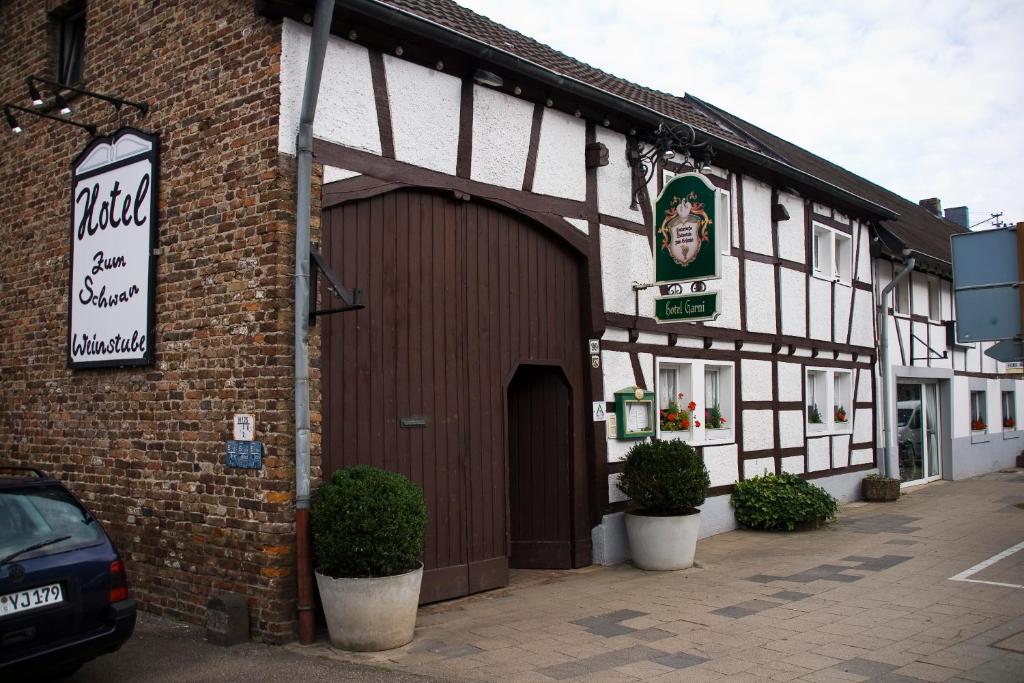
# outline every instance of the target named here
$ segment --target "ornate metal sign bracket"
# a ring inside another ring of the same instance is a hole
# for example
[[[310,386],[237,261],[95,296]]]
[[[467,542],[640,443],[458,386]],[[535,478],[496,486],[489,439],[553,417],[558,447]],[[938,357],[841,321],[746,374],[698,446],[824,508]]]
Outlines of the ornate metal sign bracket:
[[[315,246],[311,246],[310,250],[311,264],[311,279],[309,291],[310,305],[309,323],[313,327],[317,316],[362,309],[364,305],[362,301],[362,291],[358,289],[349,290],[342,285],[338,279]],[[329,288],[344,305],[340,307],[317,310],[316,304],[318,277],[321,272],[327,280]]]
[[[671,159],[678,151],[684,155],[684,163],[689,163],[698,173],[710,162],[714,152],[709,140],[698,142],[696,132],[690,125],[683,123],[673,123],[668,125],[662,122],[654,132],[654,140],[645,152],[640,139],[630,138],[627,145],[627,159],[631,166],[633,191],[631,205],[631,209],[637,209],[643,193],[653,177],[661,160]]]

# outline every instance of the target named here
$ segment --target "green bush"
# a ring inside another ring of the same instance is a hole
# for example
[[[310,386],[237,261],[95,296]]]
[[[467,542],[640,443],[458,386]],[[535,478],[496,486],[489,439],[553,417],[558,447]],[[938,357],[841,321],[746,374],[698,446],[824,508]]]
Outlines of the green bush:
[[[424,547],[424,534],[427,523],[427,510],[422,490],[402,475],[363,465],[336,471],[330,479],[319,486],[311,501],[311,522],[318,572],[333,577],[374,577],[398,575],[415,569]]]
[[[731,498],[731,504],[735,511],[737,520],[742,526],[754,529],[777,530],[785,529],[791,531],[799,527],[816,526],[834,519],[838,510],[837,501],[826,491],[793,474],[782,473],[755,477],[737,483]]]
[[[660,515],[673,515],[688,514],[704,502],[710,483],[709,475],[702,460],[690,445],[681,441],[652,439],[633,446],[626,456],[618,486],[645,514]]]

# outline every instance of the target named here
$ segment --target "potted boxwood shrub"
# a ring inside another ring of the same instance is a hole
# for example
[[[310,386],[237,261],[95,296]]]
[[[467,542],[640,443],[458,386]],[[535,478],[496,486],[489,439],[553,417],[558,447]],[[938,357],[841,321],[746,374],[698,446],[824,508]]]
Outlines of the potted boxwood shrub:
[[[653,439],[635,444],[626,455],[618,486],[632,501],[634,509],[626,513],[625,521],[634,564],[644,570],[676,570],[692,567],[699,528],[699,512],[696,508],[704,502],[710,483],[708,472],[702,460],[691,446],[682,441]]]
[[[894,501],[898,499],[900,495],[900,480],[893,478],[883,476],[879,474],[872,474],[865,477],[862,481],[862,495],[865,501],[874,502],[883,502]]]
[[[376,651],[400,647],[413,639],[423,568],[419,558],[423,551],[427,512],[422,490],[402,475],[362,465],[337,471],[315,491],[311,505],[311,523],[317,562],[316,578],[332,645],[346,650]]]

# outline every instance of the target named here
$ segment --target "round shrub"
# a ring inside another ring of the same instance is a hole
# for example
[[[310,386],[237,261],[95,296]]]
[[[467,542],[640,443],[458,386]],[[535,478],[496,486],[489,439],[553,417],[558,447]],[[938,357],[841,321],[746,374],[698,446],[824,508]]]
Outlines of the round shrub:
[[[837,501],[826,491],[793,474],[783,473],[754,477],[737,483],[731,498],[731,504],[734,509],[738,523],[745,527],[756,529],[791,531],[799,527],[815,527],[834,519],[838,511]]]
[[[642,513],[650,515],[681,515],[696,512],[695,508],[704,502],[710,483],[709,475],[701,458],[690,445],[681,441],[653,439],[635,444],[626,455],[621,476],[618,485],[621,491],[630,498]]]
[[[330,479],[319,486],[312,498],[311,509],[311,523],[319,573],[333,577],[374,577],[398,575],[415,569],[424,547],[424,533],[427,523],[427,510],[422,490],[404,476],[363,465],[336,471]]]

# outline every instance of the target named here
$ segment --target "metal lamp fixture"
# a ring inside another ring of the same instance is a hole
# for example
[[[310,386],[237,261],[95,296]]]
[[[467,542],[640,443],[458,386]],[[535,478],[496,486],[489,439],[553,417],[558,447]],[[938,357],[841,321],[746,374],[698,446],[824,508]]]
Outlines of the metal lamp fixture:
[[[490,71],[478,67],[474,72],[473,77],[474,82],[478,84],[496,88],[499,88],[503,86],[504,82],[502,77]]]
[[[6,120],[12,132],[18,134],[23,130],[14,116],[13,111],[18,111],[42,118],[49,119],[81,128],[87,131],[94,137],[97,133],[97,129],[95,125],[82,123],[35,110],[8,103],[3,105],[4,112]]]
[[[49,86],[53,92],[56,104],[61,107],[60,112],[64,115],[70,114],[71,110],[61,95],[59,91],[68,91],[109,102],[118,112],[124,104],[136,108],[143,114],[148,113],[149,107],[148,102],[136,102],[124,99],[114,95],[109,95],[95,92],[43,78],[32,74],[26,80],[30,95],[35,106],[41,106],[43,102],[36,84],[43,84]]]

